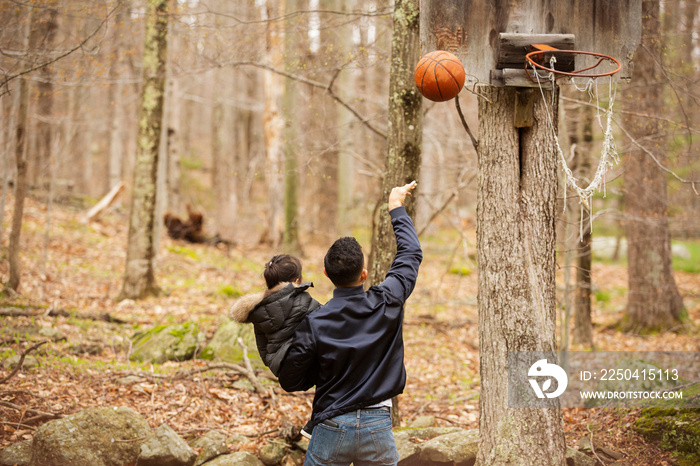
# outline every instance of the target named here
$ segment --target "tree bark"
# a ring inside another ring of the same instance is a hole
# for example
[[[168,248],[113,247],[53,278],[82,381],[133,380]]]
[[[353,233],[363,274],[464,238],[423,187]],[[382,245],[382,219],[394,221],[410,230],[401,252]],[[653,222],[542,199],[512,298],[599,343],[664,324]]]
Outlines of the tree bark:
[[[561,412],[557,409],[509,409],[508,404],[508,351],[556,351],[555,242],[555,212],[557,185],[556,158],[552,132],[547,121],[546,111],[554,111],[553,121],[557,121],[557,109],[546,109],[542,97],[536,93],[533,127],[516,129],[513,124],[516,89],[488,87],[482,90],[486,98],[479,100],[479,139],[478,162],[477,241],[479,272],[478,290],[481,394],[480,401],[480,437],[477,465],[509,464],[565,465],[565,448]],[[551,102],[551,91],[545,93],[546,102]]]
[[[53,72],[53,66],[45,66],[36,72],[39,76],[38,82],[34,85],[38,97],[36,111],[41,118],[37,119],[33,144],[27,141],[28,176],[30,184],[41,189],[47,188],[50,177],[53,125],[48,119],[52,116],[54,103]],[[53,8],[39,8],[36,13],[32,26],[33,30],[31,34],[30,49],[37,51],[53,51],[58,30],[58,11]]]
[[[12,224],[10,233],[8,258],[9,264],[9,278],[7,286],[15,291],[19,290],[21,271],[21,267],[19,254],[21,247],[20,243],[25,197],[26,197],[27,179],[26,136],[28,119],[29,91],[28,77],[19,77],[16,105],[17,109],[15,135],[15,158],[16,164],[15,197]],[[25,47],[30,43],[30,25],[32,21],[32,7],[30,6],[27,13],[26,24]]]
[[[625,327],[629,330],[637,332],[660,331],[675,327],[681,322],[683,302],[676,285],[672,269],[670,236],[668,220],[666,175],[649,155],[631,143],[624,160],[624,172],[626,229],[628,244],[628,300]],[[622,101],[633,114],[625,114],[625,126],[636,141],[655,154],[656,159],[663,164],[666,158],[665,154],[667,149],[662,124],[659,120],[635,115],[642,114],[654,115],[663,106],[662,79],[660,67],[657,62],[661,59],[659,0],[642,2],[642,45],[637,49],[633,79],[634,89],[644,89],[643,95],[631,88]]]
[[[578,256],[576,272],[576,287],[574,297],[574,320],[573,343],[592,347],[593,343],[592,320],[591,315],[592,263],[592,239],[590,207],[582,206],[582,214],[579,220],[581,223],[580,228],[581,236],[578,243]],[[585,186],[592,181],[592,169],[591,158],[593,146],[593,107],[585,106],[581,109],[583,126],[581,140],[575,156],[577,160],[574,175]]]
[[[289,78],[284,78],[284,91],[282,108],[284,123],[284,188],[285,192],[284,203],[285,225],[283,239],[283,250],[289,254],[300,255],[302,249],[299,237],[299,224],[298,220],[299,212],[298,186],[299,174],[296,146],[296,140],[297,128],[295,115],[298,110],[296,106],[296,94],[295,83]],[[286,23],[284,46],[285,52],[284,60],[285,70],[290,73],[294,73],[300,55],[299,42],[295,33],[294,23],[289,19]],[[299,0],[285,0],[285,14],[290,14],[300,9]]]
[[[147,0],[145,47],[143,59],[143,80],[142,99],[139,120],[138,143],[134,172],[134,178],[127,250],[126,271],[122,290],[119,299],[140,298],[159,293],[155,280],[153,262],[155,255],[153,232],[155,225],[158,163],[163,111],[166,73],[168,17],[168,0]]]
[[[389,130],[387,144],[387,152],[379,212],[372,236],[372,246],[368,264],[370,285],[382,282],[395,256],[396,246],[387,204],[389,193],[393,187],[406,184],[414,180],[418,181],[421,163],[422,131],[422,97],[418,92],[413,81],[413,69],[420,56],[419,2],[415,0],[399,0],[395,2],[393,17],[389,101]],[[415,218],[415,193],[407,198],[405,205],[409,215]],[[400,425],[400,420],[397,400],[394,399],[392,417],[394,425]]]
[[[284,84],[281,77],[274,72],[266,70],[263,75],[264,110],[263,114],[264,136],[266,155],[265,177],[268,191],[268,206],[267,227],[263,240],[274,248],[279,245],[283,232],[283,195],[284,183],[282,171],[283,163],[282,133],[284,123],[280,111],[280,105]],[[279,21],[267,22],[266,45],[267,61],[274,67],[280,67],[282,63],[283,32]],[[284,11],[268,1],[263,8],[263,19],[279,16],[278,11]]]

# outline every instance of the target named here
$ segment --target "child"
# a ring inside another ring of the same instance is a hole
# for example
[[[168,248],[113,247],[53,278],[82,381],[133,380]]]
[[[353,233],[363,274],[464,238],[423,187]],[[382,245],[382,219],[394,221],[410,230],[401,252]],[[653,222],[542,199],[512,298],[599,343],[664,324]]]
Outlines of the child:
[[[265,266],[264,276],[267,286],[267,290],[242,297],[231,307],[230,314],[235,321],[253,323],[257,347],[262,360],[270,369],[274,375],[278,376],[282,362],[292,342],[295,330],[300,321],[309,313],[320,307],[319,303],[310,296],[307,289],[313,286],[312,282],[302,283],[302,265],[300,259],[287,254],[275,255]],[[309,437],[311,426],[302,429],[302,435]]]

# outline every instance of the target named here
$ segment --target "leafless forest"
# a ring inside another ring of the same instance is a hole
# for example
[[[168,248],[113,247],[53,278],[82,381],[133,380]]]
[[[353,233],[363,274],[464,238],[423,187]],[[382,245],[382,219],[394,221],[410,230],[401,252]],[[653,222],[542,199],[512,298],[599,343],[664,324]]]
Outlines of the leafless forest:
[[[86,356],[71,341],[56,342],[48,355],[69,354],[93,363],[128,360],[128,329],[102,328],[89,339],[74,321],[75,314],[104,313],[137,327],[197,319],[210,337],[232,299],[262,286],[260,264],[278,251],[300,255],[320,297],[331,297],[320,268],[324,251],[337,236],[356,235],[371,261],[376,261],[385,180],[398,178],[387,159],[397,126],[390,117],[398,94],[393,85],[412,84],[412,72],[399,76],[392,64],[392,37],[398,37],[396,8],[419,2],[404,0],[0,0],[0,278],[3,282],[0,357],[19,354],[37,339],[17,340],[10,329],[60,324],[69,338],[110,341],[110,350]],[[562,84],[558,102],[558,141],[574,176],[586,184],[593,179],[604,143],[605,111],[614,101],[612,133],[618,158],[589,204],[583,203],[567,185],[559,163],[556,208],[556,341],[560,349],[650,349],[699,350],[700,286],[700,3],[696,0],[643,0],[642,34],[631,82],[614,84],[598,79],[590,91]],[[447,356],[447,374],[435,374],[438,363],[418,350],[408,351],[409,385],[401,401],[406,419],[434,413],[440,425],[478,426],[479,345],[477,333],[477,244],[478,150],[464,127],[480,135],[478,107],[489,94],[469,85],[458,95],[465,122],[461,121],[454,101],[436,103],[422,98],[414,220],[427,256],[416,297],[407,311],[406,347],[436,347],[441,355],[452,341],[461,356]],[[269,411],[256,422],[208,405],[211,393],[185,381],[188,396],[199,400],[176,421],[178,432],[191,432],[194,424],[223,426],[230,433],[245,425],[254,451],[278,418]],[[91,404],[80,383],[82,373],[64,386],[76,391],[72,404],[58,405],[0,391],[9,421],[0,426],[0,448],[30,435],[45,418],[21,427],[17,405],[64,415]],[[576,411],[564,415],[567,442],[597,422],[608,444],[618,446],[638,465],[649,455],[665,455],[625,431],[632,421]],[[54,396],[53,389],[37,372],[10,388]],[[286,417],[301,425],[309,407],[278,392]],[[202,229],[167,236],[173,220],[201,223]],[[79,370],[56,361],[43,375],[60,379],[59,374]],[[152,394],[148,422],[163,423]],[[255,405],[259,400],[235,392],[236,403]],[[139,393],[121,394],[132,406],[139,406]],[[175,389],[165,381],[151,382],[165,393]],[[138,215],[153,202],[151,220]],[[108,385],[115,374],[97,369]],[[120,399],[103,392],[102,405]],[[144,257],[153,270],[138,271]]]

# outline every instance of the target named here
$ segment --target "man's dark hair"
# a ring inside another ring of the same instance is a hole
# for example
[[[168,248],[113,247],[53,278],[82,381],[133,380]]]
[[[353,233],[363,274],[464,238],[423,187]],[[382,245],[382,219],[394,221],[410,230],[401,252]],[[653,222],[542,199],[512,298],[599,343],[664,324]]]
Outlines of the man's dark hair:
[[[293,282],[297,280],[301,281],[302,277],[302,265],[300,260],[293,256],[286,254],[281,254],[273,257],[265,266],[264,277],[269,290],[281,282]]]
[[[335,241],[326,254],[324,260],[324,265],[326,273],[329,278],[336,287],[345,287],[353,285],[359,278],[364,268],[364,256],[360,245],[354,237],[344,237]]]

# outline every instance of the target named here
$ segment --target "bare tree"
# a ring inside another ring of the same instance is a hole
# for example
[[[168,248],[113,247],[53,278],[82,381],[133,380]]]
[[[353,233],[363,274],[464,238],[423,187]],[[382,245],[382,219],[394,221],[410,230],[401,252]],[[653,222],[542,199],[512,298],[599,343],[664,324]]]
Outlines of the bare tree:
[[[395,2],[393,18],[389,99],[389,130],[387,142],[387,151],[382,188],[381,204],[376,222],[373,226],[372,245],[369,261],[369,284],[376,284],[383,281],[395,254],[395,243],[386,201],[392,188],[419,179],[421,160],[422,134],[422,99],[413,82],[413,70],[420,57],[420,37],[419,2],[415,0],[401,0]],[[407,198],[406,209],[411,217],[415,217],[415,196]],[[394,425],[401,424],[397,402],[394,398],[392,414]]]
[[[279,74],[269,70],[264,72],[263,81],[263,88],[265,108],[263,114],[264,135],[266,155],[265,177],[268,191],[268,213],[266,233],[268,243],[274,247],[279,246],[283,230],[283,193],[284,183],[282,170],[283,166],[283,150],[282,141],[283,121],[280,110],[280,103],[283,94],[284,84]],[[271,67],[281,68],[283,60],[283,39],[284,33],[280,21],[269,21],[266,26],[266,49],[267,61]],[[262,7],[263,19],[280,16],[281,9],[270,0],[267,0],[266,4]]]
[[[146,12],[146,30],[143,60],[143,82],[141,106],[139,121],[138,143],[134,174],[133,190],[128,239],[125,278],[119,299],[139,298],[158,293],[154,272],[153,261],[155,256],[154,241],[158,165],[166,74],[168,18],[169,0],[148,0]]]
[[[20,243],[22,222],[27,185],[27,167],[26,148],[27,118],[29,102],[29,83],[27,77],[19,79],[16,104],[17,109],[15,135],[15,158],[16,164],[15,197],[12,225],[9,240],[9,280],[7,286],[14,291],[18,291],[20,283],[21,267],[19,254],[21,247]],[[27,11],[25,39],[25,49],[31,41],[31,32],[30,27],[32,16],[32,7],[28,6]]]
[[[671,262],[671,250],[668,220],[667,189],[666,175],[649,155],[638,146],[631,145],[625,156],[624,167],[626,228],[628,244],[628,271],[629,277],[627,313],[625,326],[634,331],[665,330],[676,326],[681,320],[683,301],[676,285]],[[659,84],[661,80],[660,4],[658,0],[642,2],[642,44],[637,50],[633,79],[635,88],[645,89],[643,94],[630,89],[623,102],[626,106],[625,126],[632,138],[652,152],[659,163],[665,162],[667,148],[661,120],[639,115],[653,115],[657,109],[662,108],[662,88]]]

